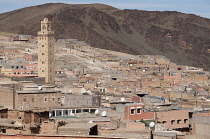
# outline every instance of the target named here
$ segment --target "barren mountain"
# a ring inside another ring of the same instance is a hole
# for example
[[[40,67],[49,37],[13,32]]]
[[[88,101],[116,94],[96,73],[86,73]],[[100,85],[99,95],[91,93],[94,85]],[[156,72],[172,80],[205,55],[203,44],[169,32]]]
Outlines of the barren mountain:
[[[52,22],[56,38],[75,38],[79,40],[83,40],[95,47],[96,47],[135,54],[153,54],[164,55],[174,63],[202,67],[208,70],[210,69],[210,55],[209,57],[210,49],[210,19],[203,18],[195,15],[181,13],[173,11],[166,11],[162,12],[154,11],[128,10],[129,9],[121,10],[107,5],[99,4],[89,4],[73,5],[58,3],[51,3],[42,5],[24,8],[9,12],[0,14],[0,31],[22,34],[30,34],[35,36],[40,29],[40,22],[44,17],[48,17]]]

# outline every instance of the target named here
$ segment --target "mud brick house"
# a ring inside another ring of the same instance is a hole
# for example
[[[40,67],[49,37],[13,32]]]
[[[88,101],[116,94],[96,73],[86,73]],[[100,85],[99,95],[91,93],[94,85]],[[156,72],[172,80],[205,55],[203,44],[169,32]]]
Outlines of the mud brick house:
[[[123,118],[131,120],[138,120],[136,121],[140,120],[138,121],[143,120],[147,120],[154,119],[155,117],[155,113],[153,112],[145,112],[144,109],[144,104],[142,103],[132,103],[134,104],[118,105],[116,107],[116,111],[121,115],[122,115]]]
[[[175,129],[181,131],[188,131],[189,129],[189,114],[188,110],[172,110],[170,111],[164,111],[156,112],[155,114],[156,118],[154,119],[156,119],[156,123],[160,125],[162,128],[167,129]]]
[[[61,96],[61,92],[59,91],[41,90],[29,90],[15,91],[13,88],[9,87],[2,87],[0,91],[0,105],[4,106],[6,108],[12,109],[27,110],[35,108],[48,108],[56,106],[61,106],[60,101]]]

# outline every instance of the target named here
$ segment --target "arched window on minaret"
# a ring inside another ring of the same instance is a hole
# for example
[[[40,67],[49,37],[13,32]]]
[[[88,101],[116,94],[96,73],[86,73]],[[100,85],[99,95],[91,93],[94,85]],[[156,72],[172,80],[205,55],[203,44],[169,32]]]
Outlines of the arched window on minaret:
[[[44,24],[42,27],[42,30],[46,30],[46,26]]]
[[[48,25],[47,28],[48,31],[50,31],[50,25]]]

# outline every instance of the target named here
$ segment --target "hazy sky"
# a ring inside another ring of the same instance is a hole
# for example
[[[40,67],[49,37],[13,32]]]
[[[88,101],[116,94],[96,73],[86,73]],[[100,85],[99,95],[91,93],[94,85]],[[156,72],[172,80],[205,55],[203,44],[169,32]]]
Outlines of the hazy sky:
[[[141,10],[158,11],[177,11],[185,13],[190,13],[198,15],[204,17],[210,18],[210,0],[0,0],[0,13],[2,13],[10,11],[21,8],[26,7],[42,4],[47,3],[57,3],[57,2],[73,4],[94,3],[101,3],[110,5],[116,7],[120,9],[137,9]]]

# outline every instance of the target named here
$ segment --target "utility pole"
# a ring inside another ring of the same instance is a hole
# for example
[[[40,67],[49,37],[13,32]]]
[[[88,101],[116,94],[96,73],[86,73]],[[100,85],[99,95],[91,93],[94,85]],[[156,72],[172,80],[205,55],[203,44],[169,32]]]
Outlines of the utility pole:
[[[95,61],[95,52],[94,54],[94,63]]]
[[[15,109],[15,84],[13,82],[13,87],[12,85],[13,91],[13,109]]]

